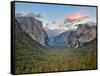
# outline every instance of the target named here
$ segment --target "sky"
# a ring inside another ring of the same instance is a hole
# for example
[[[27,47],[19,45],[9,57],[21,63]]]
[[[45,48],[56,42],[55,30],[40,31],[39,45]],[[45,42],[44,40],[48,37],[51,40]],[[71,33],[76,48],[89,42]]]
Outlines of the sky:
[[[52,30],[64,30],[67,29],[63,26],[60,26],[64,23],[65,19],[69,25],[71,23],[82,22],[91,21],[96,22],[96,7],[79,6],[65,5],[60,5],[48,4],[44,4],[28,3],[24,3],[16,2],[15,7],[15,13],[20,13],[24,15],[28,15],[26,14],[33,12],[35,14],[39,14],[37,13],[41,14],[42,17],[39,19],[43,22],[43,26]],[[54,25],[53,22],[56,22]],[[73,25],[72,27],[74,27]]]

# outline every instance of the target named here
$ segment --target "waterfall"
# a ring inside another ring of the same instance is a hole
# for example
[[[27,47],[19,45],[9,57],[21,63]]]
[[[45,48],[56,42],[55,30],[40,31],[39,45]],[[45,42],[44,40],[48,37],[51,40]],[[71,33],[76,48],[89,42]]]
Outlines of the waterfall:
[[[80,47],[79,46],[79,41],[77,39],[75,47],[74,48]]]

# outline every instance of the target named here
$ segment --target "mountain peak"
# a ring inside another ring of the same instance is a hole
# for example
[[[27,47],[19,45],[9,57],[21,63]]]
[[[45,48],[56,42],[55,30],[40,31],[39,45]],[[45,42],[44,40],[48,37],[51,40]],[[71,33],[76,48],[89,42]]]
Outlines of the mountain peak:
[[[47,42],[46,36],[48,38],[46,33],[44,29],[43,30],[42,22],[37,19],[33,17],[28,17],[24,16],[26,17],[16,17],[16,19],[21,26],[21,27],[24,31],[30,35],[30,38],[31,36],[33,40],[35,40],[41,44],[45,46],[45,38]]]

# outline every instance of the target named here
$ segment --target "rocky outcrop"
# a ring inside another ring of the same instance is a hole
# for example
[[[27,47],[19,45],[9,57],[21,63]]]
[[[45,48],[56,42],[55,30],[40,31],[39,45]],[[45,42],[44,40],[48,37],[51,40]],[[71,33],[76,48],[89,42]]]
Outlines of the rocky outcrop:
[[[20,25],[22,29],[32,37],[32,39],[36,40],[36,41],[45,46],[45,45],[49,44],[47,43],[48,41],[48,37],[46,33],[43,28],[42,23],[42,22],[33,17],[16,17],[16,19]]]
[[[88,23],[84,24],[79,24],[75,26],[79,26],[78,27],[77,29],[73,31],[74,30],[67,31],[59,35],[54,38],[54,43],[53,44],[66,47],[70,47],[73,48],[71,47],[76,48],[82,46],[83,46],[83,44],[90,42],[96,39],[96,24],[91,25],[93,24],[90,25],[90,23],[86,24]]]
[[[81,24],[77,26],[79,27],[78,28],[75,32],[71,32],[69,39],[69,43],[70,47],[75,47],[78,46],[76,47],[81,46],[85,43],[87,43],[95,39],[96,39],[96,26],[90,26],[86,24]]]
[[[96,37],[96,27],[94,26],[92,27],[91,27],[89,31],[85,33],[81,36],[80,35],[79,41],[80,43],[84,43],[89,42],[95,39]]]
[[[22,17],[16,17],[17,22],[20,26],[22,30],[28,34],[29,34],[30,37],[34,40],[45,46],[56,47],[69,47],[73,48],[71,47],[75,48],[79,47],[85,44],[86,43],[90,42],[96,39],[96,24],[92,22],[90,22],[82,24],[74,25],[78,27],[77,28],[76,30],[72,30],[66,31],[55,37],[54,38],[52,41],[50,41],[47,34],[44,29],[42,25],[42,22],[37,19],[33,17],[24,17],[20,16]]]

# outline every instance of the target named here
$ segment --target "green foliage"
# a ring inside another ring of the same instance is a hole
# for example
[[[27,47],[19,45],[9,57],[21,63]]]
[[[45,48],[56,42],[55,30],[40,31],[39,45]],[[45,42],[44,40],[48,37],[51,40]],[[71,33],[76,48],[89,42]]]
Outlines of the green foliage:
[[[46,72],[62,71],[77,70],[91,69],[95,69],[97,68],[96,65],[96,43],[95,41],[88,44],[86,44],[86,46],[79,48],[46,48],[41,45],[37,42],[31,39],[29,35],[24,33],[24,32],[21,31],[16,33],[16,39],[15,44],[16,42],[15,53],[15,64],[16,62],[15,66],[16,74],[29,73]]]

